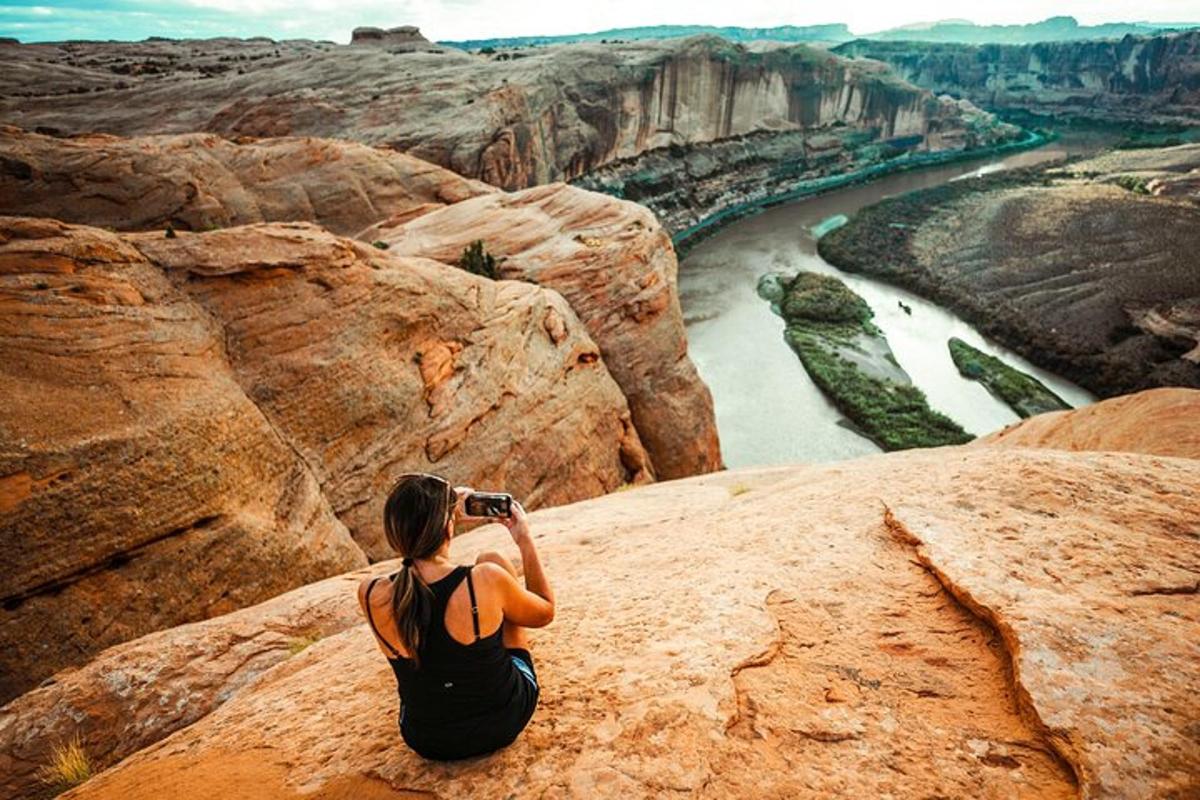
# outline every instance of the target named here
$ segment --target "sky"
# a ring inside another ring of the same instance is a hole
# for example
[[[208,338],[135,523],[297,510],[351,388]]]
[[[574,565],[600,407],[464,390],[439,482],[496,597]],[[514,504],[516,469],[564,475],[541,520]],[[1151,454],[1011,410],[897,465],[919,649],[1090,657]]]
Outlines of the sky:
[[[139,40],[153,35],[180,38],[220,36],[326,39],[344,43],[355,26],[417,25],[431,41],[589,32],[608,28],[666,24],[699,24],[763,27],[844,22],[858,35],[914,22],[966,18],[981,24],[1031,23],[1053,15],[1073,15],[1083,24],[1117,21],[1200,22],[1200,0],[977,0],[968,4],[958,0],[845,0],[841,3],[769,0],[654,0],[604,0],[594,3],[565,0],[301,0],[94,0],[86,3],[79,0],[0,0],[0,36],[34,42],[73,39]]]

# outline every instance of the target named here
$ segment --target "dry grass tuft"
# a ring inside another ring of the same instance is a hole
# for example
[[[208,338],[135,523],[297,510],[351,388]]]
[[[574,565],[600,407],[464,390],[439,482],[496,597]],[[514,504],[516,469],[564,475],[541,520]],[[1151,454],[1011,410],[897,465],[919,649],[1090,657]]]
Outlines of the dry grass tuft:
[[[64,791],[83,783],[91,777],[93,769],[90,759],[76,736],[67,742],[55,745],[52,751],[50,763],[38,769],[38,777],[43,783],[54,789],[56,793]]]
[[[750,487],[742,483],[736,483],[728,487],[728,490],[731,497],[736,497],[751,491]]]

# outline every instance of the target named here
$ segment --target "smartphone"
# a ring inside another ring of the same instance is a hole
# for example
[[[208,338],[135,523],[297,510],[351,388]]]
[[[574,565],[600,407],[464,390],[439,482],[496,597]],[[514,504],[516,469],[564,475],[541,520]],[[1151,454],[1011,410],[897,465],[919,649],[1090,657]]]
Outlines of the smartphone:
[[[465,514],[470,517],[488,517],[495,518],[511,516],[512,508],[512,495],[505,493],[474,492],[465,497],[464,506]]]

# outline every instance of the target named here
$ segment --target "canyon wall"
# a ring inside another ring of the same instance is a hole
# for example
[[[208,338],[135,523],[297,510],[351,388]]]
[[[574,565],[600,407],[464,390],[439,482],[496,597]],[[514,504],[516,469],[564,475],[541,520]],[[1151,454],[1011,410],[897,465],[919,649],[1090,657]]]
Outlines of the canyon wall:
[[[373,47],[340,47],[318,43],[180,42],[20,45],[0,50],[0,68],[21,75],[49,60],[57,66],[40,80],[14,83],[0,98],[0,117],[12,124],[70,134],[93,131],[121,134],[215,132],[230,136],[334,135],[372,144],[384,144],[508,190],[577,177],[601,165],[660,147],[716,141],[759,131],[795,131],[844,125],[866,131],[873,140],[916,138],[929,149],[963,147],[963,129],[971,125],[954,106],[896,78],[878,64],[857,63],[805,45],[755,52],[713,36],[671,41],[560,46],[489,57],[462,53],[396,53]]]
[[[1195,125],[1200,116],[1200,30],[1186,33],[1092,41],[1050,42],[1028,45],[977,45],[857,40],[836,47],[835,52],[849,57],[873,59],[889,64],[903,78],[932,91],[967,98],[988,109],[1021,109],[1034,112],[1144,123],[1162,122]]]

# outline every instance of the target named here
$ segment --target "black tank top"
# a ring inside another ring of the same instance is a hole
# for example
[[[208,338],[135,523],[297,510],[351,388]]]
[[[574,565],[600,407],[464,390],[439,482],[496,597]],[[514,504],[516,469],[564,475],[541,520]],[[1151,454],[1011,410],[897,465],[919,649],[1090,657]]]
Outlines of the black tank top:
[[[367,617],[371,627],[391,652],[388,660],[396,676],[401,703],[400,727],[406,741],[417,751],[433,753],[449,748],[462,747],[462,736],[476,736],[512,716],[513,701],[522,695],[522,679],[502,641],[502,626],[489,636],[480,638],[476,600],[469,566],[459,566],[443,578],[428,584],[433,596],[431,620],[420,648],[420,667],[411,659],[401,656],[380,634],[371,616],[369,599],[375,580],[368,587]],[[449,598],[465,577],[468,584],[476,640],[465,645],[453,639],[445,628],[445,612]]]

